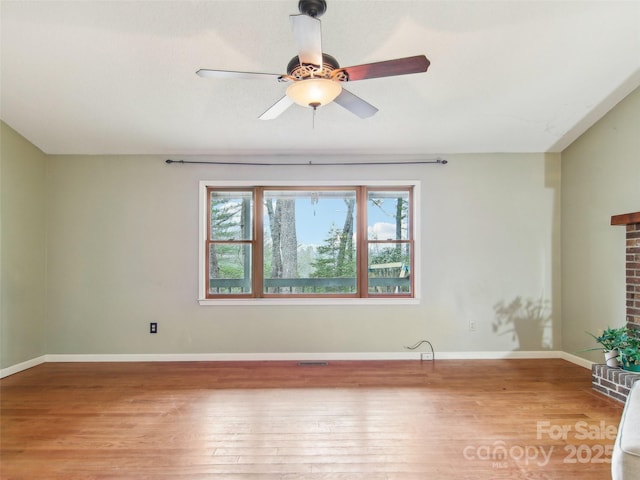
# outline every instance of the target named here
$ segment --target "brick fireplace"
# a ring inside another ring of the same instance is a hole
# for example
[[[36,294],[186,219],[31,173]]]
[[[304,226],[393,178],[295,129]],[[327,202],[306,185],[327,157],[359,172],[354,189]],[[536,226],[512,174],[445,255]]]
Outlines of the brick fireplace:
[[[640,329],[640,211],[635,213],[613,216],[611,219],[611,225],[626,225],[626,313],[627,327]]]
[[[640,329],[640,212],[611,216],[611,226],[626,226],[626,262],[625,266],[626,278],[626,319],[627,327],[631,328]],[[605,365],[592,365],[592,382],[593,388],[612,398],[625,402],[631,385],[640,379],[640,375],[614,368],[610,368]]]

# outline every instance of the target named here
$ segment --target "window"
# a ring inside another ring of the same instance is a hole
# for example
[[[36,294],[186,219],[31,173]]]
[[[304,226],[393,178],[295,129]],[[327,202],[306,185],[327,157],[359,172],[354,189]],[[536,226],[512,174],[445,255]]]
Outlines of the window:
[[[201,182],[201,195],[204,231],[201,235],[201,300],[312,298],[415,298],[414,206],[417,184],[411,183],[360,185],[240,185]]]

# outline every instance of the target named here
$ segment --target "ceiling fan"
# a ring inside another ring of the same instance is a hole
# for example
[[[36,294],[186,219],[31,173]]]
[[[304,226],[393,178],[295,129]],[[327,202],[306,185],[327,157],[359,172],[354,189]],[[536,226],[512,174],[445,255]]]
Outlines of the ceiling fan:
[[[426,56],[421,55],[347,67],[340,67],[336,59],[322,51],[320,16],[326,12],[326,0],[300,0],[298,4],[300,14],[290,16],[293,33],[298,53],[288,64],[286,74],[263,73],[202,69],[196,72],[200,77],[237,79],[276,79],[280,82],[291,82],[284,96],[259,117],[262,121],[276,118],[294,103],[315,109],[333,101],[361,118],[369,118],[377,112],[377,108],[342,87],[342,83],[368,79],[426,72],[430,64]]]

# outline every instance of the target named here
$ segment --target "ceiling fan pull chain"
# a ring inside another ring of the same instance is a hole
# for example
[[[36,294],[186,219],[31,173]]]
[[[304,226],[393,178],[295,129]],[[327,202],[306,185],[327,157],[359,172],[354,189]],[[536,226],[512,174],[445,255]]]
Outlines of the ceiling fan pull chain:
[[[313,102],[308,105],[313,108],[312,121],[312,129],[315,129],[315,120],[317,108],[321,105],[320,104],[319,102]]]

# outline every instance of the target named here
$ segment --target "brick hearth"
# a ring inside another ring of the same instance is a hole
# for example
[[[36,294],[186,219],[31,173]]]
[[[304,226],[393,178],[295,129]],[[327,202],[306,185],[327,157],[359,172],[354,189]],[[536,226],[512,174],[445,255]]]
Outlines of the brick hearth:
[[[611,216],[611,225],[626,225],[626,320],[628,328],[640,329],[640,212]],[[614,399],[625,402],[632,384],[640,379],[640,374],[626,371],[619,368],[612,368],[599,364],[592,366],[592,384],[593,388]]]
[[[616,400],[625,402],[629,393],[631,387],[636,381],[640,380],[640,374],[624,370],[620,368],[612,368],[602,364],[594,364],[592,367],[592,387],[596,390]]]

